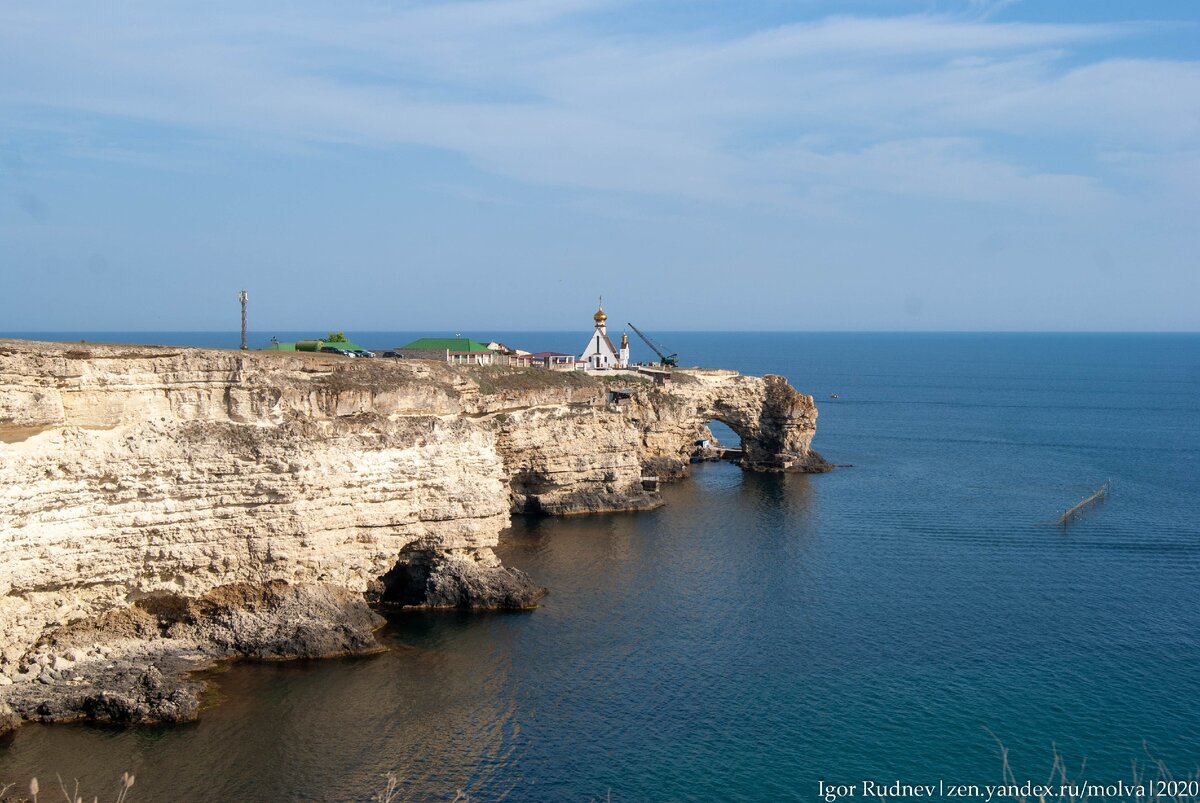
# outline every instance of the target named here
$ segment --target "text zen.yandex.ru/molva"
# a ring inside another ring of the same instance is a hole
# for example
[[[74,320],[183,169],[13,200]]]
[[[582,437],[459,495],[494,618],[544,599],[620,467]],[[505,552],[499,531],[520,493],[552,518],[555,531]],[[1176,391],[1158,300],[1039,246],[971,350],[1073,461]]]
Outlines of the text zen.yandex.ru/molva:
[[[942,780],[924,784],[907,783],[899,780],[889,782],[862,780],[854,783],[841,784],[818,781],[818,798],[825,803],[853,800],[946,799],[967,799],[987,801],[998,800],[1076,800],[1085,799],[1119,801],[1133,801],[1153,799],[1161,793],[1154,790],[1151,784],[1125,782],[1101,783],[1079,781],[1074,783],[1052,784],[1030,782],[999,784],[960,784]]]

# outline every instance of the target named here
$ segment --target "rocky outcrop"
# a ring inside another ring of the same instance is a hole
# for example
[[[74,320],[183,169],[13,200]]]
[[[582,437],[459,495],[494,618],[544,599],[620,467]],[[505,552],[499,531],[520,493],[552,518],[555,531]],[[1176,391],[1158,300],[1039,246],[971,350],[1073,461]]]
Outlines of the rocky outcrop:
[[[660,504],[659,497],[642,489],[641,477],[646,456],[637,422],[625,409],[607,404],[608,387],[594,379],[588,395],[556,407],[537,406],[499,414],[495,419],[497,449],[502,457],[511,512],[557,515],[650,509]]]
[[[725,371],[677,371],[669,387],[626,375],[605,379],[533,369],[471,368],[408,360],[351,360],[331,355],[0,341],[0,693],[23,718],[44,718],[33,698],[76,674],[32,669],[31,661],[72,661],[61,650],[107,649],[94,688],[119,696],[87,704],[91,716],[168,718],[173,706],[186,715],[187,702],[145,675],[148,660],[171,685],[190,654],[201,662],[220,657],[288,657],[369,650],[374,642],[356,638],[371,622],[345,600],[302,618],[313,626],[303,632],[272,627],[297,612],[289,594],[316,601],[328,588],[398,606],[526,609],[545,591],[518,570],[501,566],[491,550],[513,512],[562,514],[645,509],[661,503],[656,493],[643,489],[642,475],[679,476],[711,419],[727,422],[742,437],[747,469],[821,471],[825,464],[810,448],[817,408],[779,377],[756,378]],[[140,669],[122,674],[117,653],[140,656]],[[85,648],[66,639],[90,628],[94,638]],[[162,617],[177,607],[182,620]]]
[[[368,589],[367,596],[373,602],[389,608],[452,608],[472,610],[523,610],[533,608],[547,590],[533,582],[525,573],[515,568],[503,566],[489,549],[485,554],[457,555],[435,550],[405,549],[394,568]]]
[[[22,725],[22,720],[11,708],[5,700],[0,699],[0,737]]]
[[[643,431],[644,459],[662,474],[676,476],[684,473],[697,441],[712,439],[707,424],[716,420],[728,425],[740,438],[744,456],[739,460],[745,468],[758,471],[820,473],[832,468],[811,446],[816,426],[817,409],[812,397],[798,393],[782,376],[747,377],[732,370],[675,370],[669,386],[636,395],[632,413]]]
[[[812,397],[797,392],[781,376],[751,377],[727,370],[678,369],[668,385],[657,385],[645,378],[623,374],[602,381],[570,374],[560,381],[574,380],[571,394],[564,394],[562,404],[542,403],[520,407],[516,396],[491,416],[507,477],[512,511],[553,515],[647,509],[659,505],[658,495],[643,491],[641,478],[647,475],[673,479],[685,475],[697,441],[712,438],[708,425],[713,420],[727,424],[741,439],[743,467],[758,471],[824,472],[832,467],[811,447],[818,412]],[[508,373],[509,381],[526,375]]]
[[[16,714],[27,720],[50,722],[86,718],[127,724],[186,721],[196,718],[203,684],[187,676],[221,659],[248,658],[263,660],[328,657],[376,652],[381,649],[373,634],[385,621],[369,608],[361,595],[339,587],[320,584],[297,585],[274,579],[265,583],[241,583],[218,587],[196,598],[173,595],[157,596],[49,631],[18,663],[18,680],[9,690],[8,703]]]

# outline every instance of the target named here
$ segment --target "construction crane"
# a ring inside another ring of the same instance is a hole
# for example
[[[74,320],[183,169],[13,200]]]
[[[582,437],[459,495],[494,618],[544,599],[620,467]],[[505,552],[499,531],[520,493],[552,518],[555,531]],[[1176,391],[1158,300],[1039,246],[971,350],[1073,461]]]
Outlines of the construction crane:
[[[626,323],[659,357],[661,365],[665,367],[677,366],[677,354],[673,353],[669,355],[664,354],[663,350],[653,341],[634,325],[630,322]]]

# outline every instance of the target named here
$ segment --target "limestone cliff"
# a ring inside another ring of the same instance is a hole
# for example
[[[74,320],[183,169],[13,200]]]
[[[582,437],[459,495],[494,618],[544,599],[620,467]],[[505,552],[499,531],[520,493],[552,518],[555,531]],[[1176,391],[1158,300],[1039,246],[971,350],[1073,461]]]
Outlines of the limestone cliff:
[[[815,433],[817,410],[812,397],[797,392],[781,376],[750,377],[726,370],[683,370],[673,372],[673,381],[664,389],[635,396],[634,418],[642,434],[642,455],[644,461],[658,465],[665,474],[677,476],[685,471],[696,440],[710,435],[707,424],[714,420],[727,424],[740,438],[744,456],[740,462],[745,468],[761,471],[824,472],[831,466],[810,447]]]
[[[630,376],[601,379],[534,369],[458,368],[432,362],[137,346],[0,342],[0,683],[27,719],[39,709],[32,682],[47,686],[74,678],[88,662],[110,662],[111,648],[77,645],[74,659],[53,654],[55,638],[133,605],[157,605],[161,647],[197,649],[204,656],[253,655],[268,649],[228,638],[221,649],[199,649],[196,633],[161,613],[166,599],[183,608],[215,592],[239,600],[246,594],[221,590],[285,583],[308,601],[302,605],[286,593],[247,603],[252,610],[310,610],[337,619],[350,603],[326,604],[330,589],[344,589],[381,603],[525,608],[542,592],[520,572],[500,566],[491,550],[513,511],[559,514],[652,508],[659,498],[641,487],[645,470],[678,476],[710,419],[724,420],[742,437],[748,469],[824,471],[825,463],[810,448],[816,417],[815,404],[778,377],[753,378],[726,371],[679,371],[665,388]],[[172,697],[139,674],[131,680],[143,708]],[[322,639],[333,652],[360,650],[360,633]]]

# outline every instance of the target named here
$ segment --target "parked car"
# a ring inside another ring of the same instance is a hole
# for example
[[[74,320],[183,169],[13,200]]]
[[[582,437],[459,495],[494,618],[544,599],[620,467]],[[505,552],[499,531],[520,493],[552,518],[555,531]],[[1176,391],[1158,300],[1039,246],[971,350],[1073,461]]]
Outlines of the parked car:
[[[391,350],[382,352],[382,357],[387,358],[403,358],[402,353],[397,351]]]
[[[348,356],[353,357],[354,355],[352,351],[333,346],[326,345],[320,348],[320,353],[338,354],[344,356]]]
[[[375,358],[376,354],[373,352],[365,349],[354,353],[356,357],[365,358]]]

